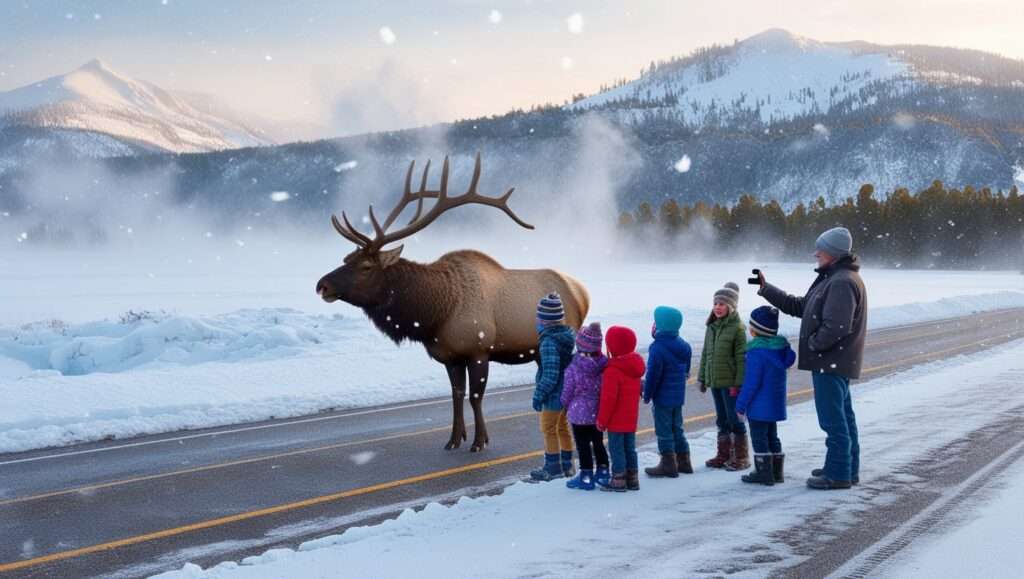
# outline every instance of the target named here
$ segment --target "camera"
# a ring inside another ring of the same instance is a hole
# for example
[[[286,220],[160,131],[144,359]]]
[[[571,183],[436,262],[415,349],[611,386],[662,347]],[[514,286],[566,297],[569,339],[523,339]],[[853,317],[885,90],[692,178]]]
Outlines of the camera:
[[[761,270],[756,268],[752,270],[754,277],[748,278],[748,284],[753,285],[761,285],[761,278],[760,280]]]

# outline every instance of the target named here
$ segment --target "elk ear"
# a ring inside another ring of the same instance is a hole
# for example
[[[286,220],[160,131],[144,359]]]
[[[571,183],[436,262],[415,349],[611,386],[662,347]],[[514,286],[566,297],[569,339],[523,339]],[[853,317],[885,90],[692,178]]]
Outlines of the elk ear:
[[[382,268],[387,268],[397,263],[401,256],[404,246],[400,246],[394,249],[379,252],[379,262]]]

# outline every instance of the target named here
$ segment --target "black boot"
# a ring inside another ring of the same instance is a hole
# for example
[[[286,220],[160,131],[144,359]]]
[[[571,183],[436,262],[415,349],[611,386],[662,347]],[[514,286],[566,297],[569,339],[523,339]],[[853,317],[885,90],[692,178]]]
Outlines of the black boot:
[[[772,455],[773,476],[775,483],[784,483],[784,464],[785,454],[781,453],[777,453]]]
[[[773,463],[772,461],[773,455],[769,454],[754,454],[754,462],[755,472],[741,476],[741,480],[746,483],[751,483],[762,484],[768,486],[773,486],[775,482],[773,471]]]
[[[851,481],[847,480],[835,480],[828,478],[825,476],[811,476],[806,482],[808,488],[819,490],[829,490],[850,489],[852,485]]]
[[[815,469],[811,473],[812,477],[824,477],[825,473],[824,469]],[[853,485],[859,485],[859,476],[856,476],[851,479],[850,483]]]

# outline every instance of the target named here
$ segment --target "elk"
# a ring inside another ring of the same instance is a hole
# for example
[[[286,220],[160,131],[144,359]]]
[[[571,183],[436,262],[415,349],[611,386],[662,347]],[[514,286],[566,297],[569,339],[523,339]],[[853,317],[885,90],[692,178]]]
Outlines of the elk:
[[[341,221],[332,214],[331,222],[340,235],[358,247],[345,257],[342,265],[319,279],[315,292],[328,303],[340,300],[361,308],[378,329],[398,344],[405,340],[422,343],[431,358],[445,365],[451,386],[453,405],[452,431],[445,450],[457,449],[467,438],[463,407],[468,383],[475,428],[471,452],[482,451],[489,442],[483,411],[483,399],[488,379],[489,363],[524,364],[537,360],[536,306],[540,298],[555,290],[562,296],[567,324],[578,331],[589,309],[589,296],[582,283],[556,270],[509,270],[481,251],[464,250],[447,253],[431,264],[422,264],[401,258],[403,247],[385,248],[426,228],[442,214],[463,205],[476,204],[500,209],[522,228],[535,229],[513,212],[507,203],[515,188],[498,197],[487,197],[476,192],[482,167],[478,152],[468,192],[457,196],[448,196],[449,160],[445,158],[438,190],[426,189],[430,163],[426,162],[418,192],[410,189],[415,162],[411,162],[406,176],[403,196],[381,225],[371,204],[368,215],[374,231],[373,239],[353,226],[343,211]],[[406,227],[393,231],[388,230],[411,203],[417,207]],[[431,208],[424,214],[424,203],[432,200]]]

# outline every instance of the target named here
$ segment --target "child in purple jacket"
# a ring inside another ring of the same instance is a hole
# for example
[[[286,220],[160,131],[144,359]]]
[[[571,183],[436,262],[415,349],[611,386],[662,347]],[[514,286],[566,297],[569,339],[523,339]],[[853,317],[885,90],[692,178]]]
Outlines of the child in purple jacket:
[[[579,457],[579,470],[577,476],[567,481],[566,486],[571,489],[593,490],[598,481],[608,482],[609,474],[609,457],[604,444],[603,434],[596,426],[602,374],[608,359],[601,354],[603,337],[600,323],[594,322],[580,331],[576,338],[577,353],[567,368],[564,377],[564,386],[561,396],[561,404],[567,411]],[[595,476],[595,458],[597,471]]]

